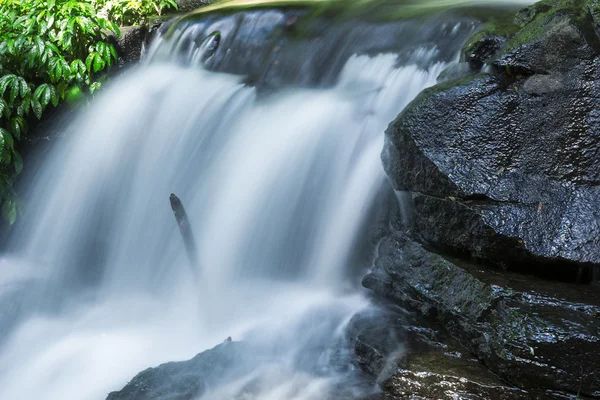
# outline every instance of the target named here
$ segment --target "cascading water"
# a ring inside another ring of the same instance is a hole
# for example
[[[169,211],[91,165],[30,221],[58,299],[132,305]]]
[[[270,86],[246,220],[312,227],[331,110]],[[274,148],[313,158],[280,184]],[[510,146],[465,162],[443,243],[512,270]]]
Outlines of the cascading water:
[[[57,145],[31,184],[26,217],[12,239],[14,251],[3,259],[2,300],[14,305],[0,320],[3,338],[0,344],[0,398],[29,400],[104,399],[109,391],[118,390],[140,370],[171,360],[183,360],[230,337],[253,344],[264,357],[252,357],[253,368],[226,385],[208,388],[205,398],[322,399],[335,392],[350,399],[350,384],[341,392],[338,384],[348,378],[348,370],[334,367],[328,354],[343,340],[343,328],[355,312],[368,305],[351,274],[353,252],[384,179],[379,157],[387,123],[425,87],[432,85],[449,60],[437,60],[435,46],[412,46],[410,55],[398,60],[397,54],[355,55],[346,59],[332,86],[313,89],[293,87],[262,93],[237,76],[213,72],[163,58],[179,59],[184,33],[156,42],[147,64],[126,71],[64,130],[64,139]],[[197,241],[201,269],[192,274],[169,204],[169,193],[177,193],[186,207]],[[202,60],[197,52],[188,52],[189,59]]]

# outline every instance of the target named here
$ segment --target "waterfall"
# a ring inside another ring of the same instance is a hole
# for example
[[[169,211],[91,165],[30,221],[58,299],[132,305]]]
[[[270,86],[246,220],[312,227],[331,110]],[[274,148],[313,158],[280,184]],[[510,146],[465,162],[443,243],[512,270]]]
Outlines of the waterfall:
[[[259,380],[256,399],[323,399],[348,374],[331,367],[326,352],[342,340],[344,327],[353,314],[368,304],[352,271],[369,269],[351,256],[358,243],[366,241],[364,228],[385,180],[379,157],[387,124],[424,88],[431,85],[452,59],[437,59],[435,45],[412,46],[409,58],[393,53],[349,55],[330,86],[289,85],[263,92],[242,77],[200,67],[198,51],[186,52],[187,63],[180,62],[183,33],[157,39],[146,62],[121,74],[62,130],[64,134],[31,182],[25,198],[27,213],[11,240],[11,252],[3,256],[0,304],[12,304],[0,317],[0,398],[28,400],[103,399],[110,391],[119,389],[140,370],[172,360],[184,360],[228,338],[250,341],[274,357],[255,364],[254,373],[224,387],[211,388],[211,399],[233,399],[249,380]],[[196,238],[200,265],[192,272],[168,201],[174,192],[184,203]],[[321,348],[316,358],[306,361],[302,354],[312,353]],[[205,32],[192,24],[181,31]]]

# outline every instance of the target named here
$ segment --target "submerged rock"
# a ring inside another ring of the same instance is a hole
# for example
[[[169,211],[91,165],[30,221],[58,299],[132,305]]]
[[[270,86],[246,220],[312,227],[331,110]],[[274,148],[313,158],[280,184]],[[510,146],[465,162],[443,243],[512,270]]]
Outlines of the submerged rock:
[[[506,381],[525,390],[560,390],[600,397],[600,358],[600,289],[593,286],[583,287],[571,284],[550,283],[521,275],[491,272],[470,266],[460,267],[457,263],[429,251],[400,233],[393,233],[381,242],[374,270],[364,278],[363,284],[379,295],[423,316],[435,319],[471,353]],[[417,371],[409,366],[400,375],[413,376]],[[479,394],[483,398],[495,398],[484,391]],[[500,396],[496,398],[520,398]]]
[[[242,358],[248,356],[248,348],[245,343],[228,340],[212,349],[200,353],[190,360],[186,361],[166,363],[154,368],[149,368],[135,376],[123,389],[117,392],[113,392],[108,395],[107,400],[189,400],[199,398],[208,387],[239,372],[239,366],[242,362]]]
[[[461,399],[478,400],[501,399],[574,399],[575,397],[562,392],[534,389],[524,390],[502,381],[450,335],[426,319],[396,307],[384,309],[374,309],[356,315],[351,322],[349,334],[355,335],[354,341],[358,364],[377,379],[382,390],[380,394],[368,399],[415,399],[448,400]]]
[[[549,9],[539,6],[521,23],[525,26],[492,57],[490,63],[496,71],[490,75],[480,74],[441,84],[422,93],[388,128],[383,158],[385,168],[395,189],[412,192],[413,224],[407,229],[420,241],[443,251],[480,260],[515,271],[530,272],[554,279],[586,282],[592,278],[592,270],[600,265],[600,55],[597,45],[598,39],[589,18],[580,17],[574,10],[577,1],[545,2]],[[484,37],[478,56],[480,61],[489,58],[488,50],[501,43],[496,40],[490,48]],[[554,3],[562,4],[552,9]]]
[[[376,22],[348,17],[336,19],[326,15],[314,15],[305,9],[262,9],[234,12],[215,11],[201,14],[190,14],[179,19],[166,34],[181,34],[181,46],[178,47],[184,60],[189,56],[190,46],[198,46],[212,36],[219,36],[219,45],[203,63],[206,69],[247,76],[250,83],[268,89],[289,85],[316,87],[328,87],[337,83],[340,72],[350,58],[356,55],[372,55],[386,53],[398,53],[399,65],[415,64],[425,68],[438,61],[447,62],[455,58],[457,50],[476,27],[476,21],[463,17],[430,18],[431,23],[410,20],[386,22]]]

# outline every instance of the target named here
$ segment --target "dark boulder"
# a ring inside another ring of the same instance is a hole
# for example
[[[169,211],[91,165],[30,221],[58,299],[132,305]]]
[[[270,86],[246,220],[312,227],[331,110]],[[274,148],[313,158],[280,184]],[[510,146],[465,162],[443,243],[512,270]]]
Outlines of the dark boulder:
[[[507,399],[574,399],[575,397],[562,392],[539,389],[521,389],[502,381],[455,339],[437,325],[422,317],[398,307],[382,307],[368,309],[356,315],[350,323],[348,334],[353,336],[358,365],[365,371],[375,377],[383,392],[377,397],[368,398],[381,400],[388,399],[474,400]]]
[[[170,362],[141,372],[137,375],[121,390],[117,392],[113,392],[108,395],[107,400],[189,400],[199,398],[206,389],[226,379],[231,378],[245,368],[239,368],[249,354],[249,348],[245,343],[228,340],[214,348],[200,353],[190,360],[179,362]]]
[[[395,189],[412,193],[413,223],[409,230],[416,239],[445,252],[469,257],[506,268],[561,280],[590,281],[593,269],[600,265],[600,107],[600,59],[592,23],[561,7],[534,16],[490,61],[497,72],[472,76],[456,81],[446,82],[423,92],[388,128],[383,156],[384,166]]]
[[[506,38],[492,34],[484,34],[477,38],[469,45],[465,55],[466,60],[473,69],[480,69],[491,60],[494,55],[501,49],[506,42]]]
[[[138,26],[120,27],[121,34],[121,38],[114,38],[117,52],[121,61],[125,63],[129,63],[138,62],[142,55],[144,47],[148,44],[150,36],[148,27],[145,25]]]
[[[592,396],[600,396],[600,334],[600,289],[594,286],[553,283],[521,275],[486,271],[470,265],[457,265],[457,260],[450,260],[429,251],[400,233],[393,233],[382,241],[373,271],[364,278],[363,285],[373,290],[378,295],[425,317],[433,318],[492,371],[508,382],[522,389],[535,391],[560,390]],[[520,398],[516,397],[490,397],[481,393],[482,398]],[[414,368],[407,368],[406,374],[414,374]]]

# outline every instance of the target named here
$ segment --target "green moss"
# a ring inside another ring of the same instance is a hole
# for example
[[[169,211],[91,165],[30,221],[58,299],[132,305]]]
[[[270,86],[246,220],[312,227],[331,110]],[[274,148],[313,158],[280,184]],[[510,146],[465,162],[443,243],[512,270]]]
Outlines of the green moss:
[[[436,93],[442,92],[455,87],[466,85],[470,84],[474,79],[481,78],[481,75],[473,74],[474,75],[469,75],[458,78],[458,79],[442,82],[436,85],[426,89],[422,93],[428,97]]]
[[[593,19],[592,13],[600,13],[600,8],[597,1],[589,0],[543,0],[523,9],[517,14],[514,20],[517,25],[521,28],[517,34],[511,39],[505,48],[504,52],[510,51],[522,45],[533,42],[546,33],[551,26],[568,17],[583,34],[589,44],[595,48],[600,48],[600,42],[594,31],[592,23]]]
[[[600,19],[600,0],[542,0],[515,13],[508,12],[500,13],[488,19],[463,47],[463,54],[470,54],[479,41],[490,35],[503,37],[509,40],[502,50],[503,55],[521,46],[535,41],[546,33],[552,26],[570,20],[583,35],[590,46],[600,51],[600,41],[594,30],[594,23]]]
[[[496,36],[510,38],[514,36],[519,31],[520,27],[515,23],[514,12],[512,11],[507,11],[495,14],[489,18],[467,42],[463,48],[463,55],[471,52],[476,43],[487,36]]]
[[[401,119],[403,115],[406,115],[410,113],[416,108],[420,106],[423,103],[429,98],[447,90],[456,87],[467,85],[472,81],[477,78],[481,78],[481,75],[475,74],[471,75],[467,75],[458,79],[445,81],[431,87],[425,89],[412,101],[404,108],[398,118]]]

